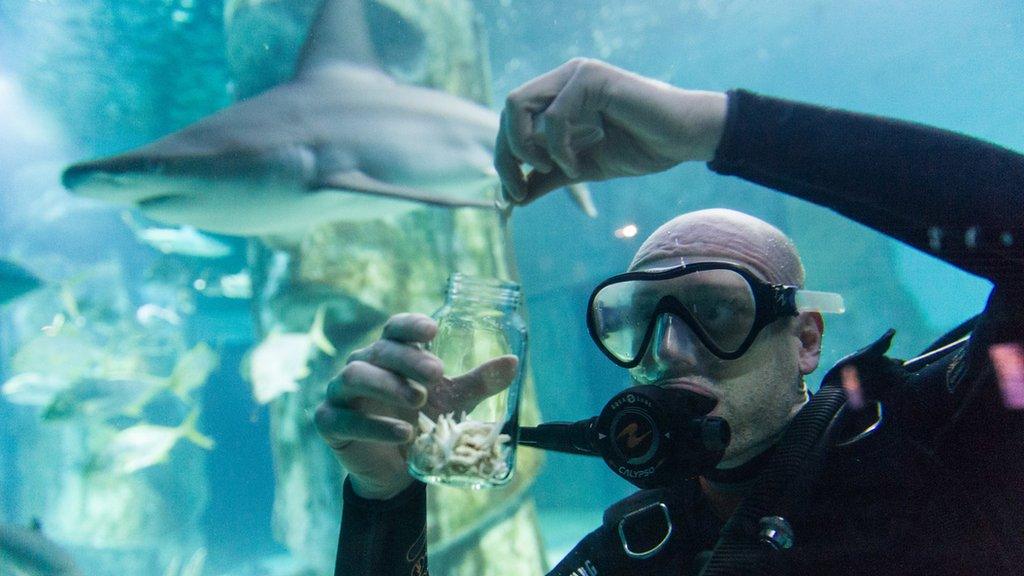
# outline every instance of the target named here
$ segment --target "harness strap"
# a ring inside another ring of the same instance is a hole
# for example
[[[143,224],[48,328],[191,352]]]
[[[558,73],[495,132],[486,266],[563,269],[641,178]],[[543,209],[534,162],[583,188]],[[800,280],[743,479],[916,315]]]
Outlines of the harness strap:
[[[826,431],[847,399],[841,387],[829,386],[822,388],[796,416],[784,434],[772,459],[736,512],[724,527],[709,560],[701,572],[701,576],[716,576],[765,574],[770,555],[777,548],[785,548],[792,545],[792,533],[786,534],[788,526],[784,519],[795,512],[793,504],[802,500],[799,496],[808,491],[824,465],[825,448],[822,440],[826,435]]]
[[[776,573],[772,563],[776,551],[794,546],[794,536],[787,520],[803,514],[812,486],[823,470],[832,426],[846,401],[846,393],[840,385],[840,370],[847,364],[871,364],[880,362],[886,367],[884,355],[891,343],[895,331],[889,330],[877,341],[839,361],[824,377],[820,389],[794,418],[778,443],[776,451],[764,472],[759,476],[750,493],[724,527],[708,561],[700,572],[701,576],[744,576]]]

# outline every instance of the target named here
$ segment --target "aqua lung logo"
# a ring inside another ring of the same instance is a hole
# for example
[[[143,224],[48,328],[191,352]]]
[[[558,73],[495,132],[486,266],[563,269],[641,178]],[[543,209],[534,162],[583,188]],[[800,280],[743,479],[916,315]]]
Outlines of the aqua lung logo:
[[[610,427],[614,450],[625,463],[633,466],[646,464],[657,451],[659,440],[654,423],[646,413],[633,408],[627,408],[615,416]]]

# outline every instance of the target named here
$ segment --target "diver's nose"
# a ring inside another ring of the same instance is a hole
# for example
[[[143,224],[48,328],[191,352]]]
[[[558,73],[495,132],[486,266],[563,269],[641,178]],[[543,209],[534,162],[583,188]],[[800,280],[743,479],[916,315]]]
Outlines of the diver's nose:
[[[677,370],[684,368],[696,368],[698,363],[700,343],[690,327],[674,315],[665,313],[659,317],[653,334],[649,352],[654,363],[663,369],[671,367]]]

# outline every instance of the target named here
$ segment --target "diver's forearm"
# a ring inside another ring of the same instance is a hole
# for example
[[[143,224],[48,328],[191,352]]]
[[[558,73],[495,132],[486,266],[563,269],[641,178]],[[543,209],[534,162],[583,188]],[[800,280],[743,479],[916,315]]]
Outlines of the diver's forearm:
[[[426,537],[426,486],[420,482],[415,482],[393,498],[386,500],[374,500],[361,498],[352,489],[350,482],[346,478],[343,495],[344,503],[335,571],[335,576],[427,576]]]
[[[923,125],[781,100],[742,91],[729,92],[727,121],[724,136],[710,167],[718,173],[736,175],[825,206],[971,272],[999,282],[1020,283],[1024,274],[1024,156],[980,140]]]

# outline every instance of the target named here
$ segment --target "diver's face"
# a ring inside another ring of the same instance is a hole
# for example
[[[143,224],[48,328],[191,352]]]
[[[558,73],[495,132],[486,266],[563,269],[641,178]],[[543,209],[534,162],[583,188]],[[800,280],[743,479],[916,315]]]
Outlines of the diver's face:
[[[686,390],[713,397],[719,402],[710,415],[723,417],[730,425],[733,434],[720,466],[726,468],[738,465],[757,455],[775,441],[790,419],[807,399],[799,360],[801,343],[797,322],[792,318],[779,319],[761,330],[753,344],[743,356],[734,360],[724,360],[717,357],[706,348],[687,325],[677,317],[666,314],[659,318],[653,338],[639,365],[629,371],[636,382]],[[723,259],[691,254],[638,266],[636,270],[649,270],[679,265],[680,257],[687,263]],[[728,261],[742,266],[763,279],[750,264],[734,258]]]

